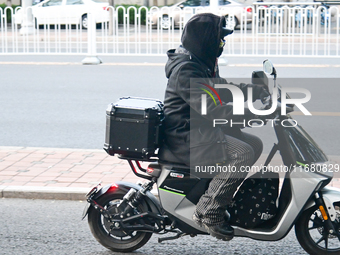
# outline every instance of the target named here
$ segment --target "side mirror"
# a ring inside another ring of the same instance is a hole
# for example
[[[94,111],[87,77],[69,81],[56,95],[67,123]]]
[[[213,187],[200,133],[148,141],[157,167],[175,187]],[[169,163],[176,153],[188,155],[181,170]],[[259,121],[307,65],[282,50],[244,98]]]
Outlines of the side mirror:
[[[275,78],[276,76],[276,71],[271,61],[269,60],[265,60],[263,63],[263,68],[264,72],[270,75],[274,75]]]
[[[182,4],[178,6],[181,10],[182,9],[184,8],[184,5]]]

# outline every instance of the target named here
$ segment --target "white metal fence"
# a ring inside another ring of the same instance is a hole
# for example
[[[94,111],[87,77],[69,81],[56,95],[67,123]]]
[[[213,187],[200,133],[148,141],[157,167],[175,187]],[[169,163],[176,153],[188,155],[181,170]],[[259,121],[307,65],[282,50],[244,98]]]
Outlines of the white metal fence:
[[[89,12],[85,21],[80,17],[75,21],[67,17],[62,23],[55,19],[50,23],[46,18],[34,17],[33,6],[21,13],[21,20],[14,14],[19,12],[20,8],[14,9],[8,7],[0,10],[0,54],[49,54],[132,55],[163,55],[168,49],[177,47],[180,43],[180,38],[184,25],[192,15],[210,10],[203,8],[174,8],[164,7],[160,9],[156,7],[149,8],[121,7],[116,8],[110,7],[107,21],[94,25],[96,17]],[[266,6],[264,2],[260,4],[239,9],[223,8],[219,9],[219,15],[225,15],[229,27],[236,27],[234,34],[228,37],[224,52],[229,55],[246,56],[270,55],[275,56],[318,56],[339,57],[340,21],[340,13],[337,7],[328,8],[314,4],[309,6]],[[82,26],[94,23],[86,29]],[[10,15],[12,17],[11,21],[7,22]]]

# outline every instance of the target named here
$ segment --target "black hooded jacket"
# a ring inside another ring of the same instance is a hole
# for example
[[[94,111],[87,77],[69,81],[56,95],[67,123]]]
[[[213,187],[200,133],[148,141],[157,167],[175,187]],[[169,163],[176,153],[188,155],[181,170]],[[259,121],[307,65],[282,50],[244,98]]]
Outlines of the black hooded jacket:
[[[212,124],[212,119],[230,119],[232,116],[232,105],[226,104],[232,101],[232,97],[229,91],[225,89],[217,91],[224,103],[216,105],[210,97],[207,98],[207,115],[201,115],[201,100],[202,90],[200,89],[202,80],[197,81],[194,79],[204,79],[203,81],[213,87],[211,79],[215,78],[214,83],[225,84],[228,82],[218,76],[216,60],[221,53],[220,42],[222,37],[221,32],[222,28],[225,24],[225,18],[208,13],[202,13],[194,16],[185,26],[181,39],[183,47],[173,50],[168,50],[168,60],[165,69],[168,82],[165,94],[164,105],[164,110],[165,118],[164,123],[165,143],[178,160],[188,165],[193,164],[204,164],[221,163],[227,160],[224,148],[225,144],[224,133],[220,128],[214,128]]]

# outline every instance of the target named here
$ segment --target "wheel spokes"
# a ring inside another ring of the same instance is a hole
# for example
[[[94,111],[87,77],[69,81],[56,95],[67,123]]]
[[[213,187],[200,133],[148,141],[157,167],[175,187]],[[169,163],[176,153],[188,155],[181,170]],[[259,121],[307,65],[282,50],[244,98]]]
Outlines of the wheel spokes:
[[[320,226],[315,226],[313,223],[313,226],[309,228],[308,229],[308,230],[312,230],[318,228]]]
[[[324,236],[323,236],[315,243],[318,244],[324,240]]]
[[[339,230],[336,234],[337,237],[340,243],[340,234]]]
[[[329,251],[329,234],[327,230],[327,229],[324,228],[322,232],[323,233],[320,233],[322,236],[319,240],[315,242],[315,244],[320,246],[320,244],[323,240],[324,242],[324,244],[326,251]],[[338,238],[340,242],[340,237],[339,233],[335,233]],[[310,229],[314,229],[314,227],[310,227],[312,228],[308,228]]]
[[[324,237],[325,244],[325,248],[327,252],[328,250],[328,234],[326,233]]]
[[[312,219],[313,218],[309,219],[313,222],[314,225],[320,225],[317,227],[321,227],[323,223],[323,222],[317,214],[315,211],[314,216],[316,216]]]

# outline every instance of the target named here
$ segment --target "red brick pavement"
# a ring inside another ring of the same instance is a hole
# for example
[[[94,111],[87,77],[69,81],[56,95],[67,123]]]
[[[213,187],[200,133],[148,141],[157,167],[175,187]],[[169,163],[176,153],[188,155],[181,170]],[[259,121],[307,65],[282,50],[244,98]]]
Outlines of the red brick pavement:
[[[47,148],[4,147],[0,147],[0,186],[47,187],[59,187],[90,188],[101,180],[103,185],[118,181],[124,181],[135,182],[139,179],[132,172],[127,162],[116,157],[109,156],[105,151],[101,150],[69,149]],[[281,165],[278,154],[271,163],[274,165]],[[333,179],[332,186],[340,187],[339,179]],[[335,162],[340,162],[340,157],[334,156],[330,158]],[[258,162],[263,164],[266,155],[263,155]]]
[[[35,186],[39,187],[43,186],[50,187],[85,187],[90,188],[101,180],[103,185],[122,180],[136,182],[138,178],[134,175],[125,161],[108,155],[105,151],[97,150],[64,149],[48,148],[34,148],[12,147],[0,147],[0,186]]]

